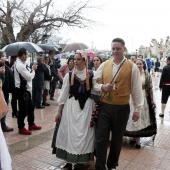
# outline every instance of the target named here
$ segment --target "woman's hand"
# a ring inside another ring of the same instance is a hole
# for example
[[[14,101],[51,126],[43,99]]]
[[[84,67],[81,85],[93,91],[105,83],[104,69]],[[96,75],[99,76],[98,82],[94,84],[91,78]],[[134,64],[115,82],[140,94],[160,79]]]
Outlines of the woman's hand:
[[[138,121],[138,120],[140,117],[139,112],[134,112],[132,118],[132,119],[134,122]]]
[[[97,78],[96,81],[98,84],[103,84],[103,79],[101,78]]]
[[[61,113],[59,112],[58,111],[55,117],[55,122],[58,123],[61,121]]]

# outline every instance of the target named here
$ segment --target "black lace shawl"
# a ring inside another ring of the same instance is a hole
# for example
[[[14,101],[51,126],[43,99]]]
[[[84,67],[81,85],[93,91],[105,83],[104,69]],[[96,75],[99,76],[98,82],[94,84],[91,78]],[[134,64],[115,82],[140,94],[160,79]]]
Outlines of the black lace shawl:
[[[74,97],[76,101],[77,99],[79,102],[80,108],[83,109],[87,99],[90,97],[91,93],[92,84],[93,72],[94,71],[90,70],[90,76],[89,80],[90,90],[86,91],[86,80],[82,81],[80,81],[78,77],[77,78],[75,74],[74,79],[74,84],[70,86],[70,92],[69,90],[70,95],[69,98]],[[71,82],[71,78],[72,72],[69,72],[69,79]]]
[[[156,117],[155,108],[153,108],[152,104],[153,100],[153,96],[152,81],[151,77],[149,73],[145,71],[145,88],[147,101],[149,108],[150,125],[150,126],[147,127],[141,130],[137,131],[125,131],[125,136],[134,137],[147,137],[157,134],[157,128]]]

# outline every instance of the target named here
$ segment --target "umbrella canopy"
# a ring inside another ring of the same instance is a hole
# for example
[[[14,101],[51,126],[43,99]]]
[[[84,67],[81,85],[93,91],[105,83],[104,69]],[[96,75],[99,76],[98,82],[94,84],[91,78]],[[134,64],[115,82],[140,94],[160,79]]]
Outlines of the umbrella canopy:
[[[47,51],[51,50],[55,52],[59,50],[55,47],[53,46],[55,45],[43,44],[39,44],[37,45],[43,49],[43,50]]]
[[[82,43],[73,43],[68,45],[62,50],[65,52],[72,51],[81,50],[88,49],[88,46]]]
[[[54,59],[59,59],[65,56],[65,54],[58,54],[54,56]]]
[[[108,57],[107,53],[103,52],[99,52],[98,51],[97,56],[101,56],[99,57],[101,58],[103,62],[108,59]]]
[[[29,53],[39,52],[43,52],[43,49],[41,48],[37,45],[33,43],[29,42],[17,42],[15,43],[14,43],[7,45],[3,48],[2,47],[2,51],[5,51],[7,55],[7,56],[11,56],[18,55],[18,51],[20,48],[24,48],[28,50]]]
[[[92,58],[93,58],[97,55],[95,53],[91,52],[86,52],[86,54]]]

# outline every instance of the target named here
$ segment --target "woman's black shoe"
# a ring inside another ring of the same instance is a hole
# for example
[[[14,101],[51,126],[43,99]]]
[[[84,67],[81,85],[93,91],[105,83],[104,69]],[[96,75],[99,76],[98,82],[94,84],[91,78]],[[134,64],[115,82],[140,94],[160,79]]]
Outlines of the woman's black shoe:
[[[142,148],[141,147],[141,145],[140,144],[136,144],[136,146],[134,146],[138,149]]]
[[[87,170],[89,168],[89,164],[85,163],[87,164],[81,164],[79,163],[74,165],[74,170]]]
[[[63,170],[72,170],[72,164],[68,163],[66,163],[66,165],[62,168],[60,169]]]
[[[50,104],[48,103],[42,103],[42,106],[50,106]]]
[[[18,118],[18,112],[12,112],[12,118],[15,118],[13,117]]]
[[[133,145],[137,142],[134,140],[130,140],[129,144],[130,143],[132,145]]]

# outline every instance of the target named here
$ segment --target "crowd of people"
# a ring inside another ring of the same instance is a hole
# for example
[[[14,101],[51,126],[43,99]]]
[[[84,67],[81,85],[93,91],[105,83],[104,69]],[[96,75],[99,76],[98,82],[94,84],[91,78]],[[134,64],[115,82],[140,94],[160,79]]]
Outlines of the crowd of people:
[[[49,57],[38,56],[37,61],[28,66],[26,62],[28,56],[28,52],[25,48],[21,48],[18,52],[18,56],[13,56],[10,64],[5,62],[5,52],[0,52],[0,72],[1,84],[0,89],[2,89],[6,103],[9,104],[9,93],[12,93],[11,105],[13,110],[12,117],[17,117],[18,133],[24,135],[31,135],[33,130],[40,130],[42,127],[35,124],[34,109],[43,109],[50,106],[47,99],[49,94],[49,99],[58,103],[58,109],[55,118],[56,126],[54,132],[52,143],[53,153],[57,158],[65,160],[67,162],[62,170],[71,170],[74,165],[74,169],[82,169],[88,166],[88,162],[96,159],[95,170],[102,170],[115,170],[119,163],[119,158],[123,137],[127,136],[131,144],[135,144],[136,148],[140,149],[140,138],[143,137],[155,136],[157,132],[156,115],[155,110],[156,106],[154,98],[151,71],[154,64],[147,59],[145,61],[141,55],[137,56],[133,55],[129,59],[125,58],[124,53],[126,49],[124,40],[120,38],[115,38],[111,43],[112,56],[107,60],[103,62],[99,56],[95,56],[91,61],[85,52],[81,50],[75,52],[75,55],[70,57],[65,64],[61,66],[60,60],[54,60],[54,51],[49,51]],[[170,94],[169,86],[170,84],[170,77],[168,73],[170,64],[170,57],[167,57],[167,65],[163,69],[160,81],[160,90],[162,90],[162,113],[158,116],[163,117],[167,101]],[[5,116],[1,118],[0,139],[4,141],[0,146],[0,150],[2,145],[6,146],[3,133],[1,131],[6,132],[12,131],[14,129],[7,126]],[[11,160],[4,162],[0,153],[0,169],[4,170],[6,166],[10,170]],[[60,82],[61,88],[57,102],[54,97],[57,82]],[[95,117],[96,119],[95,126],[90,126],[90,123],[94,117],[93,113],[96,111],[96,104],[99,110]],[[161,66],[154,62],[155,72]],[[28,127],[26,129],[24,121],[27,116]],[[6,147],[6,157],[11,158]],[[108,146],[111,147],[108,153]]]

